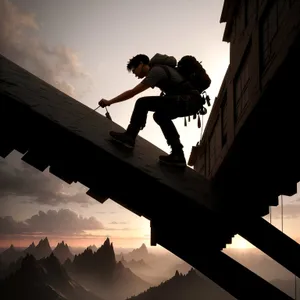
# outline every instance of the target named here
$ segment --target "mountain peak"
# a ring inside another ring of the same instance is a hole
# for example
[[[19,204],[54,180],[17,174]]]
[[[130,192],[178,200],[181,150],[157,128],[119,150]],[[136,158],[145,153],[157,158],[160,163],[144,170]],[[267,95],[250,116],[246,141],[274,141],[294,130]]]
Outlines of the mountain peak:
[[[54,260],[52,261],[57,261],[57,259],[54,254],[53,252],[45,259],[51,260],[49,261]]]
[[[89,249],[93,251],[94,252],[96,252],[98,249],[94,244],[87,247],[87,249]]]
[[[107,238],[103,244],[103,245],[100,246],[96,253],[96,254],[105,253],[111,257],[114,257],[115,258],[114,248],[113,247],[113,243],[110,242],[109,238]]]
[[[40,261],[43,266],[54,275],[55,275],[56,278],[66,278],[68,277],[66,272],[59,260],[55,255],[53,252],[48,256],[48,257],[43,259]]]
[[[113,272],[115,268],[116,264],[116,259],[112,243],[111,244],[108,237],[95,253],[90,247],[86,248],[82,254],[75,255],[72,265],[73,269],[81,273],[91,273],[97,276],[104,277],[108,278]]]
[[[35,249],[36,247],[33,241],[24,251],[24,253],[33,254],[34,254]]]
[[[45,238],[40,240],[37,246],[38,246],[41,245],[39,246],[44,245],[49,245],[50,246],[48,238],[47,237]]]
[[[125,268],[124,264],[120,261],[116,264],[116,269],[120,270],[125,269]]]
[[[63,248],[61,249],[65,248],[68,248],[69,249],[68,245],[66,243],[65,244],[63,240],[62,242],[57,244],[56,248]]]
[[[150,253],[148,251],[147,247],[144,242],[139,248],[136,248],[134,249],[125,256],[128,261],[133,259],[137,261],[143,259],[148,259],[150,257]]]
[[[104,245],[102,245],[98,248],[97,252],[99,252],[99,250],[102,251],[104,251],[99,249],[106,249],[106,251],[114,252],[113,243],[109,241],[111,240],[107,237],[103,244]]]
[[[54,254],[62,264],[69,258],[69,259],[73,259],[74,257],[69,248],[67,244],[63,241],[60,243],[58,243],[56,247],[53,251]]]
[[[33,241],[28,247],[27,249],[34,249],[36,247]]]
[[[148,255],[148,250],[146,245],[145,244],[144,242],[139,249],[140,251],[146,254],[147,253]]]
[[[107,237],[103,245],[109,245],[110,246],[111,245],[109,237]]]
[[[3,252],[10,253],[14,253],[18,252],[16,248],[15,248],[13,244],[11,244],[11,246]]]
[[[29,265],[27,264],[31,265],[36,263],[36,260],[34,256],[30,254],[27,254],[22,260],[22,265]]]
[[[48,238],[47,237],[45,238],[40,240],[38,244],[35,248],[35,256],[37,259],[41,259],[41,258],[49,256],[51,254],[52,250],[50,246]]]
[[[32,280],[40,282],[43,279],[46,274],[45,270],[41,267],[34,256],[30,254],[28,254],[22,259],[21,263],[21,267],[19,270],[20,274],[23,274],[23,276],[26,276],[26,279]]]
[[[13,262],[14,262],[22,256],[22,252],[17,250],[14,246],[14,245],[10,244],[12,245],[1,253],[1,261],[6,264],[8,265]]]

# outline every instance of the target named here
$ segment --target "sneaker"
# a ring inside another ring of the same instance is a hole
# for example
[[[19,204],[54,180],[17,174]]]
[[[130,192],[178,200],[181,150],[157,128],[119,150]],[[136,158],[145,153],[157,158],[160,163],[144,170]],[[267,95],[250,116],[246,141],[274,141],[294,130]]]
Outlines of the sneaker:
[[[163,155],[159,156],[159,159],[160,163],[168,165],[176,166],[180,167],[184,167],[186,166],[186,162],[184,154],[181,150],[181,152],[176,152],[172,151],[170,155]]]
[[[135,144],[135,140],[125,132],[123,133],[118,132],[110,131],[110,135],[114,140],[115,141],[125,146],[126,147],[131,149],[134,148]]]

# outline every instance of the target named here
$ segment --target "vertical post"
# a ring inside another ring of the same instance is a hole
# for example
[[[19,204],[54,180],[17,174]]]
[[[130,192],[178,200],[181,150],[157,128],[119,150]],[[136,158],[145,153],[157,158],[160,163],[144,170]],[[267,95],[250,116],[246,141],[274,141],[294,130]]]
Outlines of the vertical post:
[[[283,195],[281,195],[281,223],[282,233],[283,231]]]

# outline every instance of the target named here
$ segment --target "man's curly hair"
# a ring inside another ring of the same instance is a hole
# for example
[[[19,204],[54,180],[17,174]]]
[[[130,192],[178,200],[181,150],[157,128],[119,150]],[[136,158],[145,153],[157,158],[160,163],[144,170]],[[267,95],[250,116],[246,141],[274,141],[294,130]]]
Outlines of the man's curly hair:
[[[138,67],[140,63],[147,64],[149,64],[150,59],[149,58],[147,55],[143,54],[138,54],[130,59],[127,64],[127,68],[128,72],[130,72],[134,69]]]

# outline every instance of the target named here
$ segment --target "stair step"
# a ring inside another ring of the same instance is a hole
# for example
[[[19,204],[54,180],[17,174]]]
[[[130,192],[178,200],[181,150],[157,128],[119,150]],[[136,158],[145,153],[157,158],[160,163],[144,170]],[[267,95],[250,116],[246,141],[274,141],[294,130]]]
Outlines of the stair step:
[[[21,159],[28,164],[34,167],[42,172],[48,168],[49,164],[49,160],[44,156],[44,152],[43,149],[40,149],[36,147],[30,149],[23,155]]]
[[[8,143],[3,141],[3,143],[1,140],[0,149],[0,156],[4,158],[5,158],[15,149],[12,145]]]

